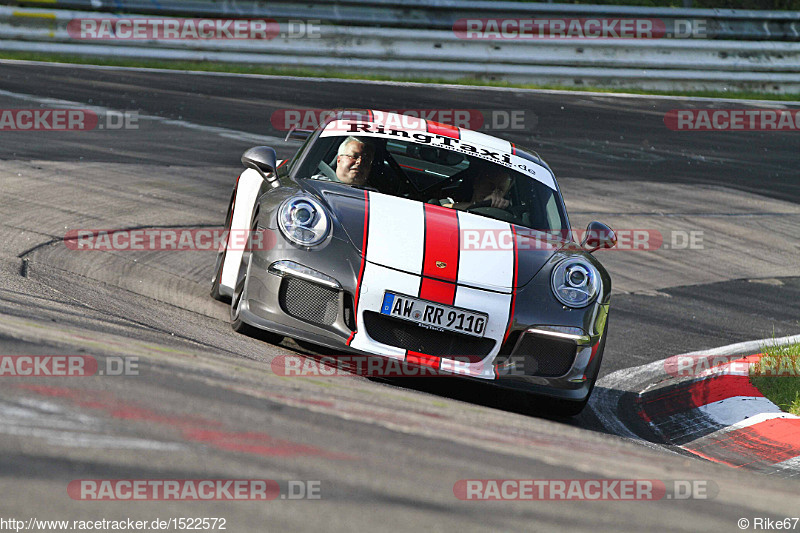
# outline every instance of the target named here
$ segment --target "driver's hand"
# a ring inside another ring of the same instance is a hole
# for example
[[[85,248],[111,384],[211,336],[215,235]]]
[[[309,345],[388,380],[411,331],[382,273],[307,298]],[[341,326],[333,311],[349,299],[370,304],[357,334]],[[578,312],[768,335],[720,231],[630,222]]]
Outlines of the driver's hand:
[[[504,209],[510,205],[509,201],[503,197],[503,194],[498,190],[497,189],[483,199],[486,201],[491,201],[491,207]]]

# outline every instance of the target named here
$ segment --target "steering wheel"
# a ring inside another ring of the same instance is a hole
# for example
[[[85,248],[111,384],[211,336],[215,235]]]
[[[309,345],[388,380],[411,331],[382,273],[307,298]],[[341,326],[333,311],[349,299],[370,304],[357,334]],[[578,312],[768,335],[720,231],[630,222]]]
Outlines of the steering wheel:
[[[442,188],[446,186],[454,183],[460,179],[464,178],[468,174],[469,168],[462,170],[439,182],[424,188],[418,191],[420,196],[430,195],[432,191],[435,191]]]
[[[464,208],[465,211],[469,211],[473,209],[479,208],[492,207],[492,201],[490,200],[484,200],[476,202],[475,202]],[[500,208],[496,208],[494,209],[498,209]]]

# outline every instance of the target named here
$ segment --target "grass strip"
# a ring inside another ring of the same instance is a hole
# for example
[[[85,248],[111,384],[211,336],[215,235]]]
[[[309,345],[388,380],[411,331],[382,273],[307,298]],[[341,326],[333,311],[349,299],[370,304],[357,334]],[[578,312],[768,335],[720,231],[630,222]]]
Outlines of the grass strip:
[[[800,343],[779,345],[774,343],[763,347],[763,358],[750,367],[750,381],[767,398],[783,410],[796,415],[800,416]]]

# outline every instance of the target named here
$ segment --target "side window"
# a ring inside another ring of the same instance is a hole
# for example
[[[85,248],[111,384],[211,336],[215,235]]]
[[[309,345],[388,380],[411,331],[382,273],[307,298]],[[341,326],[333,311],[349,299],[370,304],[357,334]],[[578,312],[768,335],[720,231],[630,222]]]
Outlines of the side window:
[[[294,167],[297,162],[303,153],[306,152],[312,140],[316,136],[313,132],[307,139],[305,139],[301,145],[296,151],[287,164],[283,165],[284,172],[288,174],[289,170]],[[280,172],[279,170],[279,175],[281,175]]]

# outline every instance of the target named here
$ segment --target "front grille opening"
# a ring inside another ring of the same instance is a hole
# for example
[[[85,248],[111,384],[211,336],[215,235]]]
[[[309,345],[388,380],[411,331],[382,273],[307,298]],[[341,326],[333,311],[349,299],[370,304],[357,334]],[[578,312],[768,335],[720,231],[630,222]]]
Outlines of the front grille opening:
[[[338,291],[330,288],[324,287],[308,281],[287,276],[283,278],[279,291],[279,303],[284,312],[296,318],[312,323],[324,325],[332,325],[336,320],[338,313]]]
[[[571,342],[534,336],[526,333],[512,355],[513,359],[523,358],[524,374],[545,377],[557,377],[565,375],[571,368],[577,352],[577,346]]]
[[[482,360],[491,352],[495,344],[494,340],[487,338],[479,338],[452,332],[442,332],[427,329],[409,321],[388,317],[372,311],[364,311],[364,326],[367,334],[374,340],[381,343],[429,355],[449,358],[464,357],[473,363]]]

